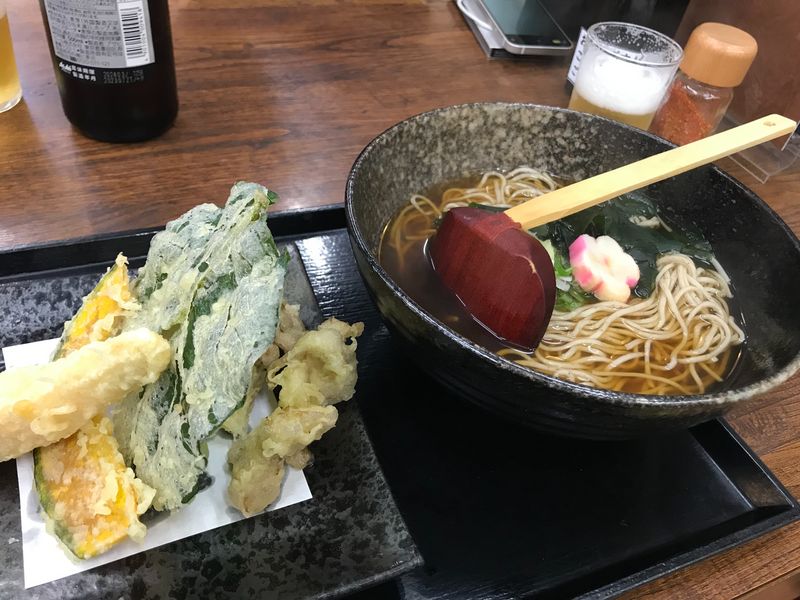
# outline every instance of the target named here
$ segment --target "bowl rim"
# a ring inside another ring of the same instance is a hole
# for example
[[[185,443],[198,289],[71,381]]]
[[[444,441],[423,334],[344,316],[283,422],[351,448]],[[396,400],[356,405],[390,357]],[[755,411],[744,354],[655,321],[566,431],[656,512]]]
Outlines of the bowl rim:
[[[451,329],[430,314],[406,293],[381,266],[358,227],[353,206],[355,180],[368,156],[393,132],[440,113],[468,109],[507,109],[539,111],[575,115],[582,119],[595,120],[641,135],[668,147],[676,147],[672,143],[649,132],[600,116],[552,106],[520,102],[474,102],[444,106],[417,113],[396,123],[379,133],[360,151],[351,168],[346,181],[344,202],[347,227],[351,241],[357,244],[372,270],[400,299],[416,316],[439,333],[453,340],[471,354],[514,376],[553,390],[608,405],[668,408],[697,408],[731,404],[758,396],[786,381],[800,369],[800,351],[781,369],[773,375],[739,389],[691,395],[659,395],[612,391],[560,379],[517,364],[486,349]],[[770,216],[789,238],[796,252],[800,255],[800,241],[783,219],[759,196],[738,180],[712,163],[705,166],[753,201]]]

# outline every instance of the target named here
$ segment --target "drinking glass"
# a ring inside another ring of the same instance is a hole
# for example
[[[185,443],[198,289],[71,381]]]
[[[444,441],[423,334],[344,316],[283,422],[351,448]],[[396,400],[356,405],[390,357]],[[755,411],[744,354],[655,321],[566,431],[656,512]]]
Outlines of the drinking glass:
[[[17,104],[23,95],[16,66],[9,26],[5,0],[0,0],[0,113],[8,110]]]
[[[587,32],[583,56],[580,63],[569,105],[569,109],[601,115],[646,130],[649,126],[672,80],[683,54],[681,47],[672,39],[652,29],[632,24],[616,22],[603,22],[592,25]]]

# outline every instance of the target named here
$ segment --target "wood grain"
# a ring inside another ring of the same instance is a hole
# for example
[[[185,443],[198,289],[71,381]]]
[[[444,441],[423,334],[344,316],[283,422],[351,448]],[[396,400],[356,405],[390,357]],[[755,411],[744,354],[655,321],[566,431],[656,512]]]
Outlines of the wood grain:
[[[139,145],[109,145],[86,139],[70,127],[61,110],[37,2],[9,0],[10,20],[25,101],[0,117],[0,250],[45,241],[158,225],[202,201],[222,201],[234,180],[249,179],[263,182],[280,193],[282,210],[342,202],[346,174],[361,148],[385,128],[410,115],[443,105],[489,100],[526,101],[565,107],[568,97],[563,83],[568,60],[490,61],[483,55],[453,4],[447,0],[233,0],[175,0],[171,5],[181,107],[176,126],[161,138]],[[795,524],[636,590],[629,598],[733,598],[750,592],[755,599],[774,582],[785,581],[800,569],[800,524]],[[795,377],[757,404],[740,409],[730,421],[794,495],[800,494],[800,378]],[[720,164],[760,194],[796,231],[800,231],[800,177],[796,171],[780,174],[762,185],[728,161]]]
[[[181,107],[175,127],[161,138],[141,145],[109,145],[86,139],[72,129],[61,111],[38,8],[31,1],[11,0],[9,14],[25,99],[16,109],[0,116],[0,172],[4,173],[0,209],[0,247],[159,224],[201,201],[223,201],[232,182],[241,179],[261,181],[281,194],[280,210],[342,202],[346,174],[360,150],[371,138],[400,119],[441,105],[486,100],[538,101],[549,104],[565,104],[565,59],[533,62],[489,62],[475,43],[452,3],[338,3],[321,6],[263,2],[260,7],[230,8],[225,0],[187,2],[173,7],[172,20]],[[538,81],[551,82],[541,90]]]

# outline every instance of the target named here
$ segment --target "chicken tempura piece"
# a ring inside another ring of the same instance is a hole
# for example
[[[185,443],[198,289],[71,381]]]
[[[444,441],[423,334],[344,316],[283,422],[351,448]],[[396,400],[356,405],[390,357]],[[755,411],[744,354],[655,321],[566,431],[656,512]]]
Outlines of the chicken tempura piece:
[[[284,462],[302,468],[312,459],[307,445],[318,440],[335,425],[339,413],[332,404],[352,398],[356,381],[356,337],[363,332],[363,323],[349,324],[330,318],[316,330],[305,333],[285,356],[274,362],[267,379],[270,390],[281,385],[278,408],[247,435],[234,442],[228,454],[232,478],[228,490],[230,503],[247,516],[262,511],[279,496],[284,472]]]
[[[313,455],[307,446],[296,453],[289,456],[285,457],[285,463],[291,467],[300,470],[305,468],[313,462]]]
[[[156,380],[170,360],[171,352],[168,342],[158,335],[146,329],[138,329],[104,341],[91,343],[51,363],[8,370],[0,373],[0,430],[4,431],[0,439],[0,462],[17,457],[38,447],[53,443],[70,435],[109,406],[120,401],[127,395]]]
[[[232,505],[248,516],[261,512],[279,496],[283,479],[285,458],[294,457],[309,444],[321,438],[323,434],[335,425],[338,413],[334,406],[284,410],[280,406],[247,435],[235,441],[227,455],[231,466],[231,481],[227,492]]]
[[[304,334],[287,354],[272,364],[267,374],[267,380],[271,390],[280,385],[280,406],[302,406],[315,405],[322,406],[350,399],[353,395],[357,378],[355,353],[357,346],[356,339],[363,331],[363,323],[347,324],[332,317],[320,325],[318,329]]]
[[[234,441],[228,453],[228,460],[231,465],[231,480],[228,487],[228,497],[231,504],[246,516],[251,516],[262,511],[280,495],[285,469],[283,458],[276,455],[264,456],[260,447],[261,436],[256,433],[260,429],[256,429],[246,436]]]
[[[297,342],[307,330],[303,322],[300,317],[300,305],[294,304],[289,304],[283,301],[280,308],[278,330],[277,330],[274,342],[284,354],[293,348]]]

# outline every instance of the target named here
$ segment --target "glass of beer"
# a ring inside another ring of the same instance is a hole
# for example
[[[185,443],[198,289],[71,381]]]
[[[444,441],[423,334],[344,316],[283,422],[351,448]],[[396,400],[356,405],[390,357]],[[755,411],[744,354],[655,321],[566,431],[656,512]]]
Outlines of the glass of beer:
[[[17,104],[22,96],[22,92],[14,56],[5,0],[0,0],[0,113],[8,110]]]
[[[614,22],[604,22],[592,25],[587,32],[583,55],[581,59],[569,105],[570,109],[604,116],[645,130],[649,127],[655,113],[665,95],[682,57],[682,49],[674,40],[654,30],[633,24]]]

